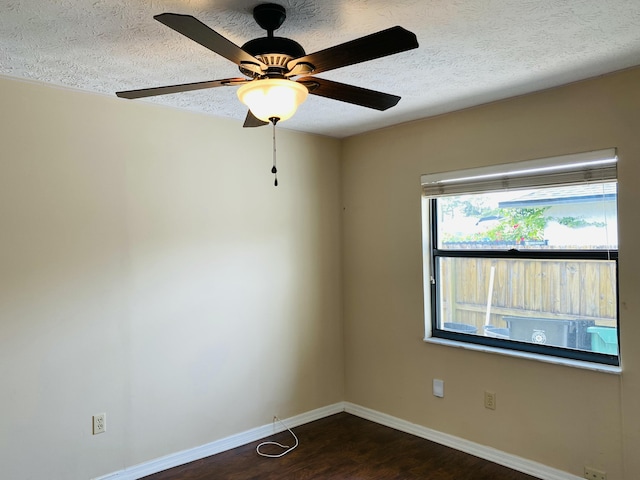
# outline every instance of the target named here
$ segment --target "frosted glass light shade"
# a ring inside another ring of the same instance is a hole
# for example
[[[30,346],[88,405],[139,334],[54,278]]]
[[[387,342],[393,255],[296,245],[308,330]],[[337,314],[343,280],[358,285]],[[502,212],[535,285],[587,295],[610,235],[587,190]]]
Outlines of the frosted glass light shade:
[[[309,92],[306,87],[292,80],[280,79],[261,79],[252,81],[240,87],[237,91],[238,98],[250,109],[254,116],[263,121],[268,122],[274,117],[279,119],[279,121],[283,121],[291,117],[296,111],[299,105],[305,101]]]

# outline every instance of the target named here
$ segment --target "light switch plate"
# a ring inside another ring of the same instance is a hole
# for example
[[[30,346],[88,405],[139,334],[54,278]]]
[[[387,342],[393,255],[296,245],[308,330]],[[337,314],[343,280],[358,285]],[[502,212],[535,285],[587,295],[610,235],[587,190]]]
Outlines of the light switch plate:
[[[433,379],[433,395],[437,397],[444,397],[444,381],[440,379]]]

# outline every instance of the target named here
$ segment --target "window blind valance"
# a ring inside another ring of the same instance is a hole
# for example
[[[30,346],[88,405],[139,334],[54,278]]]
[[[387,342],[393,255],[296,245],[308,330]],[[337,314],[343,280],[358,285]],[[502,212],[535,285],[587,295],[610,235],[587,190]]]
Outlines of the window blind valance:
[[[615,148],[599,150],[533,160],[454,171],[421,175],[421,179],[423,195],[431,197],[527,188],[554,185],[617,180],[617,157]]]

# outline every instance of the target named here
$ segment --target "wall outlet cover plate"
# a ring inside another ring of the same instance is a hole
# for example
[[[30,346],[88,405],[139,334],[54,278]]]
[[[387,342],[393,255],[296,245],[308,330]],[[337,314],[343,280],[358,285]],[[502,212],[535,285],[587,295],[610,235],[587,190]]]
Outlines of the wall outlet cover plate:
[[[93,435],[104,433],[106,430],[106,413],[102,413],[93,416]]]
[[[433,395],[440,398],[444,397],[444,381],[439,379],[433,379]]]

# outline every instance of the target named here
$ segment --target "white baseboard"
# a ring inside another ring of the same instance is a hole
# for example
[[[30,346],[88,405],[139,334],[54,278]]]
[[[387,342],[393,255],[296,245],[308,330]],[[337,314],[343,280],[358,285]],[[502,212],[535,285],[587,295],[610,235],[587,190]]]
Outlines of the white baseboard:
[[[434,430],[373,410],[348,402],[341,402],[282,420],[286,425],[292,428],[344,411],[357,416],[437,443],[481,458],[533,476],[543,480],[579,480],[583,478],[560,470],[451,435]],[[219,453],[247,444],[285,430],[283,426],[270,423],[262,426],[188,450],[169,455],[94,479],[95,480],[134,480]]]
[[[200,459],[247,444],[285,430],[282,425],[270,423],[265,425],[200,446],[195,448],[172,454],[137,465],[94,479],[95,480],[134,480]],[[344,411],[344,404],[341,402],[282,420],[290,428],[298,426]]]
[[[434,442],[510,468],[543,480],[582,480],[582,478],[566,472],[489,447],[451,435],[434,430],[373,410],[345,401],[344,408],[346,412],[360,417]]]

